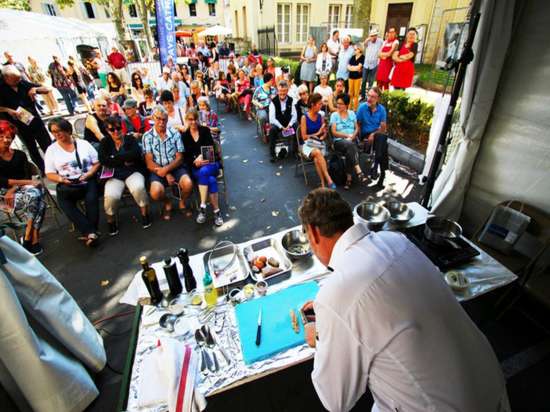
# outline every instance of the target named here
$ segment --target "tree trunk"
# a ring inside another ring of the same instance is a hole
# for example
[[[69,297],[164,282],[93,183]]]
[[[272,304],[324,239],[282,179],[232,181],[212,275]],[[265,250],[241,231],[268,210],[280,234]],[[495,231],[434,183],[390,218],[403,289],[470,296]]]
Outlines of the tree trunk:
[[[363,28],[363,38],[367,38],[369,33],[369,29],[372,5],[372,0],[354,0],[353,25],[354,28]]]
[[[142,23],[146,40],[149,51],[150,54],[153,49],[153,45],[151,31],[149,26],[148,15],[148,8],[146,0],[137,0],[136,5],[138,9],[140,16],[141,23]]]
[[[126,40],[126,32],[124,27],[124,23],[123,6],[122,0],[114,0],[112,4],[112,13],[116,31],[119,42]]]

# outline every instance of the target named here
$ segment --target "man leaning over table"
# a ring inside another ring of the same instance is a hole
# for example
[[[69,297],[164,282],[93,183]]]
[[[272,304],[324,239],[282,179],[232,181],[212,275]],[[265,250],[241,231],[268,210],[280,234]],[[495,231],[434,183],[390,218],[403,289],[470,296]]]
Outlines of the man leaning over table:
[[[184,149],[182,139],[179,132],[167,126],[168,114],[162,106],[156,106],[153,111],[152,116],[154,127],[143,135],[143,149],[147,169],[151,172],[150,177],[150,196],[155,201],[163,201],[164,205],[163,214],[163,220],[170,220],[172,205],[170,197],[165,194],[168,186],[176,186],[181,195],[179,205],[180,210],[185,211],[186,217],[192,217],[191,212],[185,209],[185,201],[192,190],[192,182],[186,169],[183,165],[183,155]]]
[[[306,303],[304,309],[314,309],[316,321],[306,324],[306,340],[310,346],[316,347],[312,380],[320,400],[329,411],[349,411],[368,388],[374,397],[373,411],[453,411],[470,412],[483,411],[510,412],[504,379],[495,355],[489,343],[462,308],[445,282],[439,270],[401,233],[388,231],[370,232],[365,224],[354,224],[351,208],[335,190],[317,189],[308,194],[300,207],[299,214],[314,254],[332,272],[322,285],[315,301]]]

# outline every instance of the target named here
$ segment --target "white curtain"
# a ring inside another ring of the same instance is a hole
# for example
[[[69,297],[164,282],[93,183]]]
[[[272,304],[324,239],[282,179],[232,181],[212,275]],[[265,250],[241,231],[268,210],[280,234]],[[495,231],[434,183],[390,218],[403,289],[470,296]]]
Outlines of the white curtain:
[[[481,0],[473,7],[472,14],[480,11],[481,17],[473,45],[474,59],[468,67],[462,92],[460,120],[463,135],[456,149],[442,170],[435,183],[431,198],[432,212],[449,218],[456,219],[460,217],[463,206],[465,194],[470,181],[472,168],[476,160],[480,145],[491,111],[512,34],[515,0]]]

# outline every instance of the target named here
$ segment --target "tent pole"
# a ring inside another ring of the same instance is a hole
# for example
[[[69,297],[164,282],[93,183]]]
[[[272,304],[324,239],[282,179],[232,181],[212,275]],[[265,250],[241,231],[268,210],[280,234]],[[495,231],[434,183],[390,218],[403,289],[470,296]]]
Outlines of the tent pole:
[[[457,72],[451,95],[450,102],[438,140],[438,143],[432,164],[430,168],[423,197],[421,203],[425,208],[429,208],[428,206],[430,202],[431,196],[446,146],[446,139],[452,124],[452,119],[457,103],[464,80],[468,64],[473,60],[474,55],[472,47],[475,35],[480,19],[480,13],[478,12],[472,17],[468,38],[465,43],[464,49],[460,58],[455,64],[455,68]]]

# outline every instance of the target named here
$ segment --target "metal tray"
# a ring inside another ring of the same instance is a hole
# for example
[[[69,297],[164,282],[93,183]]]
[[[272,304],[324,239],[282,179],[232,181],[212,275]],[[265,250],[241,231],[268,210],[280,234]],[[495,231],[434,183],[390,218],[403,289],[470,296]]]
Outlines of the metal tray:
[[[269,238],[252,244],[245,247],[244,254],[247,254],[247,249],[252,251],[252,254],[257,257],[260,256],[266,256],[268,259],[272,257],[279,261],[282,271],[265,279],[261,274],[255,274],[252,270],[250,262],[246,258],[245,260],[249,269],[252,279],[256,282],[261,280],[265,280],[268,285],[278,283],[287,279],[291,276],[292,263],[288,258],[282,249],[279,241],[273,238]]]
[[[236,250],[236,257],[228,268],[223,273],[215,275],[216,260],[222,264],[218,266],[225,266],[224,263],[232,260],[233,250],[230,244],[226,246],[218,249],[217,248],[212,257],[209,265],[210,252],[205,253],[203,259],[205,269],[211,274],[213,281],[214,287],[218,288],[222,288],[230,286],[237,287],[243,282],[244,284],[250,273],[250,268],[243,256],[242,251],[237,245]]]

